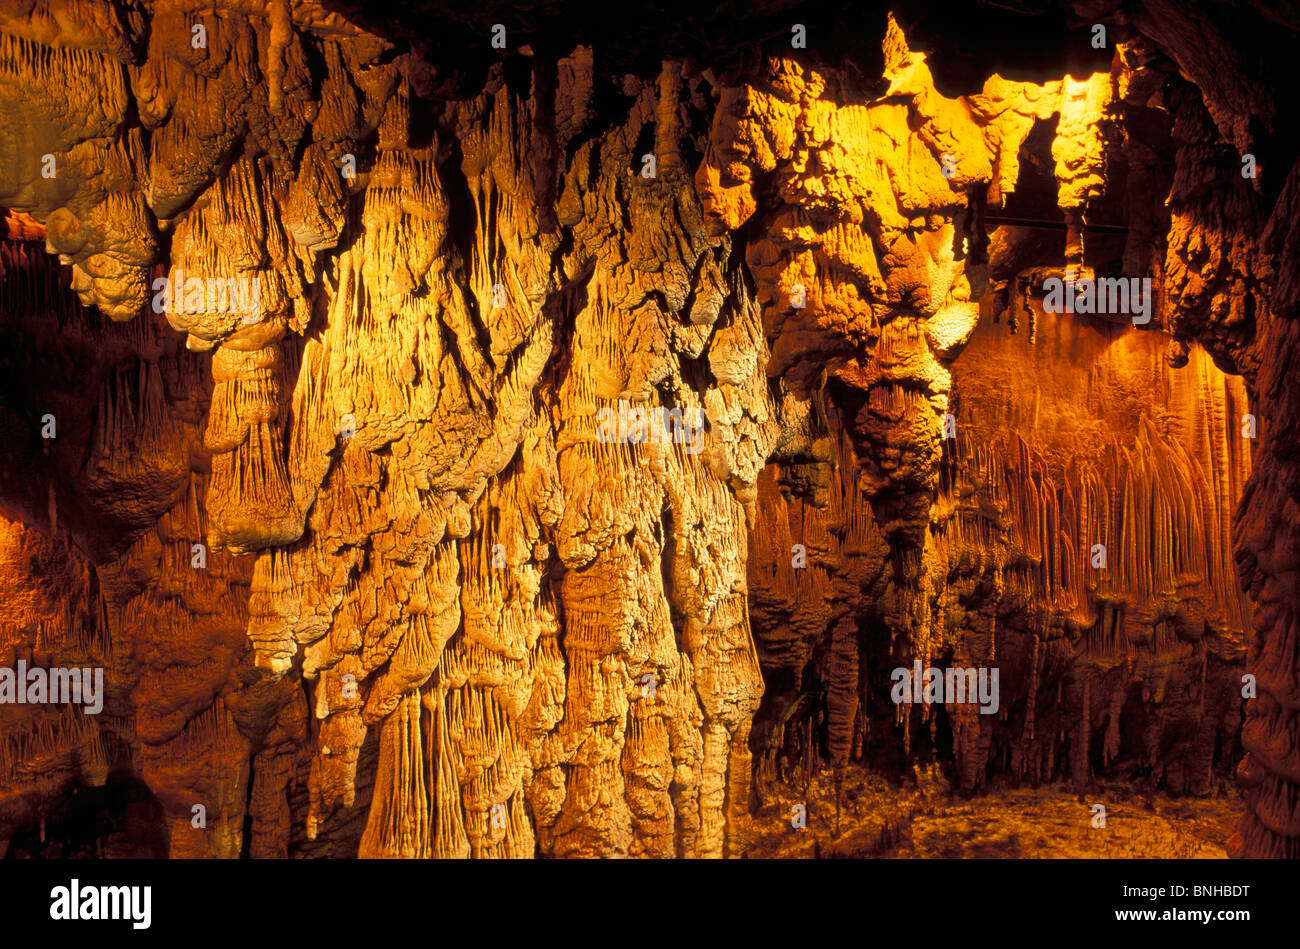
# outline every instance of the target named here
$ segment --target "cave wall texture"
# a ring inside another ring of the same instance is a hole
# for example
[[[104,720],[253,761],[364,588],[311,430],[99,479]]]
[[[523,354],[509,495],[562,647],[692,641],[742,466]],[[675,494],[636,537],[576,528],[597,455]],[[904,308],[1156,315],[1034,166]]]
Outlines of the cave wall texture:
[[[1066,781],[1082,795],[1102,773],[1193,796],[1229,774],[1245,796],[1233,854],[1300,857],[1300,389],[1286,381],[1300,350],[1300,156],[1284,51],[1300,29],[1293,5],[1094,1],[935,11],[913,4],[662,11],[638,29],[620,12],[488,5],[462,17],[416,1],[397,15],[328,0],[0,0],[0,557],[2,661],[105,669],[105,708],[0,704],[0,843],[61,810],[72,792],[118,782],[138,788],[99,855],[420,857],[743,856],[771,788],[817,769],[907,769],[938,756],[967,795],[1000,783]],[[1143,327],[1043,311],[1041,281],[1066,270],[1152,279],[1155,313]],[[1000,710],[892,703],[889,670],[914,664],[1000,669]],[[648,406],[708,420],[698,439],[611,441],[600,420]],[[256,319],[185,282],[212,278],[257,287]],[[178,288],[170,307],[157,304],[160,278]]]

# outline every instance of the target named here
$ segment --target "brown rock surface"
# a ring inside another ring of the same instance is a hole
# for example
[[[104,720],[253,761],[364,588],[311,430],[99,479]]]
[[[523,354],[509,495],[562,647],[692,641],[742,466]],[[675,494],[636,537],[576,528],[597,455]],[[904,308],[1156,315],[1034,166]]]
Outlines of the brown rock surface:
[[[1195,5],[1075,3],[1077,16],[1111,25],[1114,46],[1089,61],[953,57],[910,3],[870,21],[882,51],[790,46],[783,13],[760,8],[742,38],[705,42],[680,24],[636,51],[599,21],[580,34],[521,15],[503,50],[490,46],[491,13],[446,19],[447,37],[471,36],[478,52],[429,49],[418,26],[441,13],[417,2],[404,25],[339,3],[50,2],[0,10],[0,465],[0,663],[104,668],[104,710],[0,704],[0,842],[23,842],[78,789],[129,783],[143,803],[90,850],[189,857],[737,856],[805,853],[784,812],[806,792],[824,835],[830,810],[851,823],[849,853],[953,854],[923,823],[938,814],[967,819],[965,855],[986,853],[1039,789],[1048,813],[1015,847],[1120,855],[1065,828],[1073,795],[1212,797],[1204,833],[1169,828],[1195,805],[1173,803],[1127,853],[1217,854],[1239,760],[1246,810],[1231,852],[1294,858],[1300,845],[1295,462],[1291,365],[1300,187],[1284,104],[1224,19]],[[1043,281],[1073,275],[1151,279],[1151,324],[1043,311]],[[998,670],[998,710],[892,701],[891,671],[913,665]],[[1263,177],[1243,178],[1241,153],[1254,149]],[[1055,42],[1089,45],[1082,28]]]

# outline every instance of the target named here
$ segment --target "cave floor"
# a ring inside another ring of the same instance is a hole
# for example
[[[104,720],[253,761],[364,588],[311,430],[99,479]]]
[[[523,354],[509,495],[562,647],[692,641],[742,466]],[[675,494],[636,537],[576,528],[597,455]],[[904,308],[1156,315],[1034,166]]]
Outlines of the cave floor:
[[[1226,845],[1241,816],[1241,798],[1231,786],[1219,783],[1210,797],[1175,797],[1163,792],[1145,794],[1129,785],[1100,784],[1082,800],[1067,783],[999,790],[967,799],[954,794],[937,772],[917,770],[916,781],[902,784],[853,767],[844,776],[837,834],[834,786],[829,771],[813,776],[805,794],[798,784],[766,783],[764,805],[754,814],[750,842],[745,855],[752,858],[1152,858],[1227,858]],[[806,828],[793,827],[797,804],[804,804]],[[1104,826],[1092,826],[1101,821],[1095,805],[1105,806]]]

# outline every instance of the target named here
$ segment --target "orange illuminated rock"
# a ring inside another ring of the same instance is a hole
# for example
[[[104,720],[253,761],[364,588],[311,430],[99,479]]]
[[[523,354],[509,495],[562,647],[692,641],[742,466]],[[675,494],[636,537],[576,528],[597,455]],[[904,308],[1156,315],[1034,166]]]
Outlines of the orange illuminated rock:
[[[924,751],[951,763],[959,790],[1068,777],[1082,792],[1097,773],[1146,771],[1172,793],[1207,793],[1246,748],[1254,791],[1241,845],[1249,853],[1294,856],[1294,630],[1288,366],[1296,287],[1272,257],[1300,246],[1280,213],[1265,236],[1260,201],[1226,188],[1214,155],[1224,129],[1247,136],[1229,96],[1201,99],[1154,39],[1126,38],[1107,69],[1011,80],[989,69],[963,94],[944,95],[941,64],[890,15],[869,82],[856,61],[751,43],[727,68],[675,55],[615,71],[599,43],[516,47],[472,64],[331,5],[85,1],[0,14],[0,352],[17,354],[0,387],[0,574],[11,588],[0,645],[43,661],[101,663],[108,683],[102,717],[0,707],[0,841],[17,840],[73,787],[127,774],[147,788],[157,836],[175,857],[741,856],[772,787],[830,765],[837,793],[854,762],[909,770]],[[1042,308],[1045,277],[1121,273],[1155,280],[1158,317],[1147,330]],[[889,674],[914,663],[1000,669],[997,713],[891,703]],[[1133,219],[1122,242],[1091,231],[1125,196]],[[1240,682],[1256,661],[1261,695],[1241,731]],[[157,841],[139,833],[112,852],[149,854]],[[1039,217],[1050,235],[985,217]],[[1258,414],[1260,453],[1241,425]]]

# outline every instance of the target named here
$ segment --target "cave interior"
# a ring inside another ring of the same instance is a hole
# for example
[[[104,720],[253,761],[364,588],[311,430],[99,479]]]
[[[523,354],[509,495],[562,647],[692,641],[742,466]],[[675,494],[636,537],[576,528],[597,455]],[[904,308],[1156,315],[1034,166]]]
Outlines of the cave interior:
[[[390,6],[339,0],[0,0],[0,580],[0,856],[22,858],[1300,856],[1300,387],[1285,378],[1300,361],[1300,103],[1290,87],[1300,14],[1294,3],[1133,0],[931,3],[510,4],[486,0],[465,14],[428,0]]]

